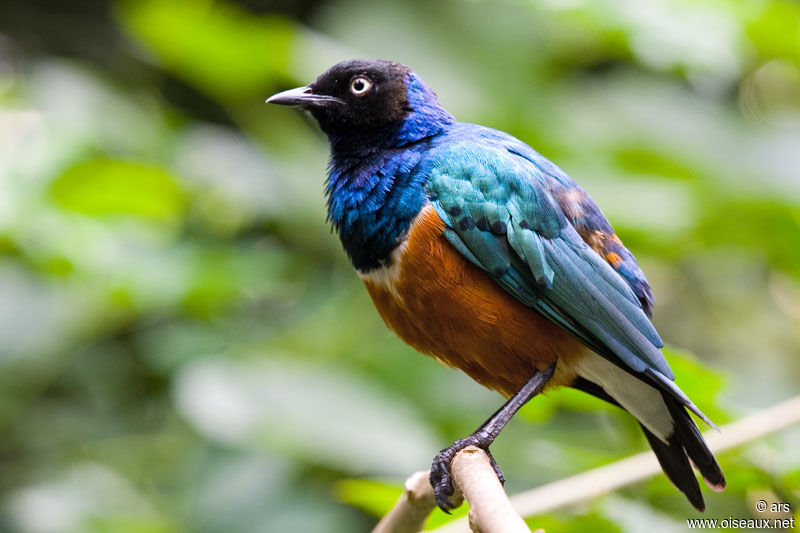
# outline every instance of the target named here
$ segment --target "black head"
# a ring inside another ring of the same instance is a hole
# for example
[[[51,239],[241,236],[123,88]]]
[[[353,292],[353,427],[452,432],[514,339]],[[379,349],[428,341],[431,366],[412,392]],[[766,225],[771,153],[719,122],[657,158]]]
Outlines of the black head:
[[[282,105],[301,106],[309,111],[332,141],[343,140],[388,138],[389,133],[400,129],[406,117],[420,107],[441,109],[434,95],[409,67],[393,61],[378,60],[349,60],[337,64],[325,72],[309,85],[277,94],[269,98],[266,102]],[[419,94],[425,101],[416,106],[414,102],[410,102],[410,93]]]

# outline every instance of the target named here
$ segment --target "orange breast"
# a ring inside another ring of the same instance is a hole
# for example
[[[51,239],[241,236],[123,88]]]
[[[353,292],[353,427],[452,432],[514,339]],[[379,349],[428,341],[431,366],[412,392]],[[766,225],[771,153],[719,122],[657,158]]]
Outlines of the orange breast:
[[[587,351],[581,343],[541,315],[517,301],[500,287],[484,272],[467,260],[451,246],[443,235],[444,224],[431,207],[427,205],[412,225],[407,243],[395,256],[395,265],[384,271],[363,276],[368,291],[386,324],[410,345],[450,366],[461,369],[481,384],[509,396],[518,390],[536,369],[544,369],[557,359],[557,372],[549,386],[568,384],[575,378],[574,365]]]

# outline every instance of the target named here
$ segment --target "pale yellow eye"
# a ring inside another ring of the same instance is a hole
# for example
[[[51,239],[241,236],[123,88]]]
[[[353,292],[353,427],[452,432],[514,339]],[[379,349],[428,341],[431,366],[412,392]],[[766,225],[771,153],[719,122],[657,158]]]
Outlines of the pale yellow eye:
[[[353,79],[350,86],[350,89],[353,94],[359,96],[364,94],[369,91],[372,85],[372,84],[368,78],[360,76]]]

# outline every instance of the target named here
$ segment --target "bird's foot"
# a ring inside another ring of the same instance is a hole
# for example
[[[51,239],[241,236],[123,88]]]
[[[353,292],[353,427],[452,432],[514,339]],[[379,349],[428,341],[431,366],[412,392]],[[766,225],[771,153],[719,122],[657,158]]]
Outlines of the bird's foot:
[[[454,492],[451,469],[451,462],[457,453],[470,446],[475,446],[485,451],[489,458],[492,466],[501,484],[505,482],[505,476],[489,450],[492,441],[474,434],[458,440],[450,446],[441,450],[435,457],[432,464],[430,475],[430,482],[433,488],[437,505],[446,513],[450,515],[450,510],[456,507],[449,501]]]

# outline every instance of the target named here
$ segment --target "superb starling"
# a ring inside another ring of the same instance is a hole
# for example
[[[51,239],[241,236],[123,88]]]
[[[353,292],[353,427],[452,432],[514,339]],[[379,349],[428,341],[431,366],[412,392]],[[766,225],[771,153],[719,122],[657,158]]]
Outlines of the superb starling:
[[[434,92],[408,66],[385,60],[351,60],[335,65],[307,86],[275,94],[266,102],[301,107],[310,112],[328,138],[331,156],[326,188],[329,219],[387,326],[414,348],[464,372],[481,384],[509,397],[506,404],[469,436],[440,451],[434,460],[430,477],[439,506],[447,512],[453,489],[449,462],[460,449],[473,444],[487,451],[501,480],[503,476],[488,447],[518,409],[540,391],[563,385],[579,389],[628,411],[636,418],[667,476],[699,511],[705,507],[692,462],[713,490],[723,490],[725,477],[686,409],[714,426],[676,385],[671,370],[660,349],[664,345],[650,320],[654,299],[645,275],[593,200],[565,172],[523,142],[501,131],[458,121],[441,106]]]

